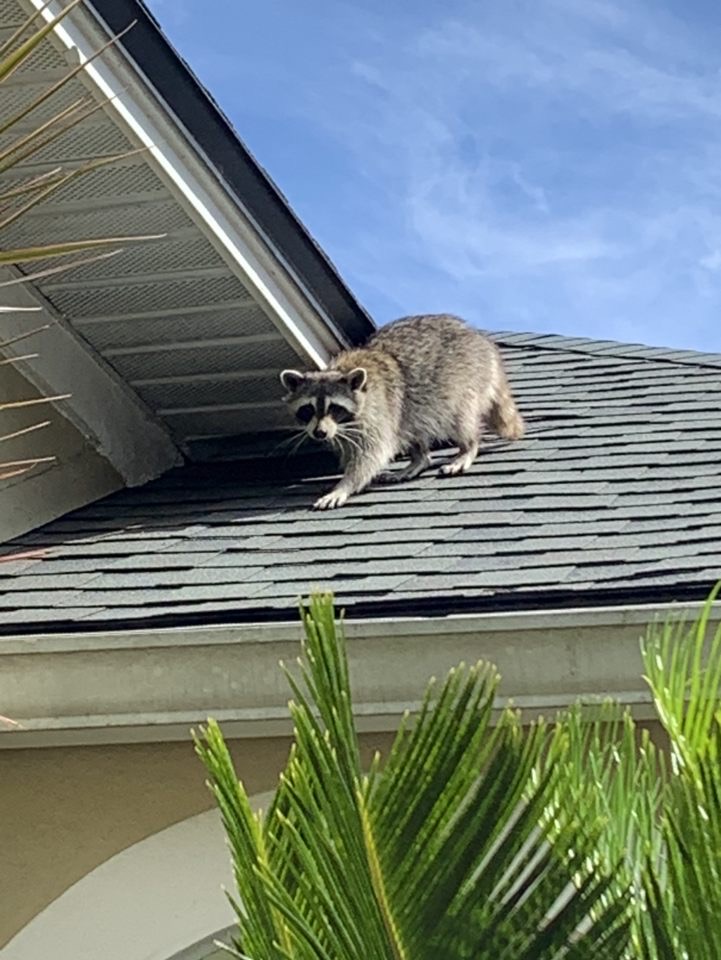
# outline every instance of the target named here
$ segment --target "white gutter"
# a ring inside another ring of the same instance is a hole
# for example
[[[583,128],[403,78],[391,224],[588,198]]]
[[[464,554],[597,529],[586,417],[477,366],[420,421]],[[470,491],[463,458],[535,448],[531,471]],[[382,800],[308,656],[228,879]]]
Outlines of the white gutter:
[[[342,347],[342,338],[318,303],[291,270],[280,252],[261,232],[237,198],[215,174],[199,146],[175,121],[170,111],[154,94],[151,81],[143,77],[119,49],[111,47],[101,58],[87,65],[82,74],[109,103],[107,109],[139,144],[147,148],[149,161],[212,241],[224,259],[296,350],[312,365],[324,368],[330,354]],[[107,39],[98,22],[81,5],[55,27],[54,33],[64,46],[85,64]],[[58,1],[30,0],[47,22],[63,10]]]
[[[293,662],[299,651],[300,625],[283,623],[0,638],[0,713],[20,722],[21,729],[5,729],[0,735],[0,748],[187,739],[188,729],[212,715],[222,722],[227,735],[240,738],[284,736],[291,732],[287,714],[288,687],[277,661]],[[629,707],[639,720],[653,717],[651,698],[642,677],[639,640],[649,624],[665,620],[670,615],[694,618],[702,606],[663,604],[427,618],[356,620],[346,624],[359,729],[373,733],[395,729],[404,710],[416,708],[431,675],[442,677],[456,663],[486,660],[496,664],[502,676],[499,706],[511,699],[529,719],[541,713],[548,715],[576,700],[612,698]],[[713,610],[713,621],[719,621],[721,611]]]

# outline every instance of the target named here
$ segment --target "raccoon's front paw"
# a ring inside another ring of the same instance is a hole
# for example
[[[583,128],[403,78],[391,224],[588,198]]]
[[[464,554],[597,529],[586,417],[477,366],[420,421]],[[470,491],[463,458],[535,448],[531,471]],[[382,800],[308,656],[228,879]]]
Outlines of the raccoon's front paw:
[[[313,510],[323,510],[334,509],[343,505],[348,500],[349,494],[343,491],[334,490],[318,499],[313,506]]]

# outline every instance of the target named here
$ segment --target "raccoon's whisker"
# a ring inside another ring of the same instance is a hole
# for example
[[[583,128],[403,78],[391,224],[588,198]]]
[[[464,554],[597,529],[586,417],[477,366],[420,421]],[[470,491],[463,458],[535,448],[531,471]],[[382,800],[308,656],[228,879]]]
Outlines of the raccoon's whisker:
[[[365,448],[359,443],[354,439],[349,437],[345,437],[344,439],[349,449],[356,451],[359,455],[363,456],[365,452]]]
[[[338,433],[351,435],[362,436],[364,431],[358,427],[348,423],[344,423],[338,426]]]
[[[290,436],[281,441],[272,448],[270,456],[281,450],[285,447],[284,460],[286,460],[298,451],[302,445],[308,438],[305,430],[297,430]]]
[[[353,436],[345,431],[341,431],[339,430],[336,436],[341,439],[347,442],[356,449],[360,452],[362,452],[362,447],[359,441]]]
[[[297,453],[304,443],[309,439],[305,430],[300,431],[296,441],[294,445],[288,450],[287,457],[289,457]]]
[[[270,455],[272,455],[279,451],[284,447],[286,447],[293,443],[298,439],[299,435],[303,435],[304,431],[294,431],[291,435],[278,442],[278,443],[271,448]]]
[[[349,438],[344,436],[339,430],[331,441],[332,446],[338,451],[339,451],[342,457],[347,458],[352,451],[352,444],[349,440]]]
[[[342,462],[350,460],[350,453],[343,442],[341,437],[337,436],[330,441],[331,448]]]

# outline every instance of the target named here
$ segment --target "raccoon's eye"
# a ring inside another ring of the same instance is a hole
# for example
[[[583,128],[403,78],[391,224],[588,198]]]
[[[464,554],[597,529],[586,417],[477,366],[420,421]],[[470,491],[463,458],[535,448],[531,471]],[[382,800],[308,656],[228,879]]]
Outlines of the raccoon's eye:
[[[338,404],[331,403],[329,406],[329,413],[338,424],[352,420],[354,415],[346,408]]]
[[[306,424],[312,419],[315,413],[314,407],[310,404],[305,404],[298,408],[295,415],[299,422]]]

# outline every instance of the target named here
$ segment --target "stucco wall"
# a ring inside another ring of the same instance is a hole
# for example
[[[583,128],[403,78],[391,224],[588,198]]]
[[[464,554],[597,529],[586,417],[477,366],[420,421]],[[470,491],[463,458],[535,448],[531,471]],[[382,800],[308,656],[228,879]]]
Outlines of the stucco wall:
[[[0,873],[3,878],[2,909],[0,913],[0,946],[5,945],[14,934],[71,885],[114,854],[151,835],[214,805],[205,785],[204,771],[189,742],[12,750],[0,752]],[[231,747],[240,777],[251,795],[273,789],[287,753],[288,741],[283,739],[233,741]],[[363,737],[364,751],[387,748],[389,735],[380,734]]]
[[[47,419],[51,424],[41,430],[2,443],[2,462],[49,456],[57,457],[55,463],[39,465],[26,474],[0,482],[0,543],[40,526],[79,507],[105,496],[123,486],[120,476],[107,460],[100,456],[76,428],[51,405],[42,404],[34,407],[8,409],[0,413],[0,435],[5,436]],[[0,381],[0,403],[38,397],[38,390],[11,366],[5,366]]]
[[[67,888],[114,855],[153,834],[214,806],[205,784],[205,772],[188,741],[171,743],[42,748],[0,751],[0,872],[3,878],[2,909],[0,913],[0,947]],[[287,738],[234,740],[230,744],[238,772],[250,795],[272,790],[287,753]],[[366,762],[374,750],[387,751],[392,734],[364,734],[361,741]],[[649,723],[652,736],[659,744],[663,740],[658,723]]]

